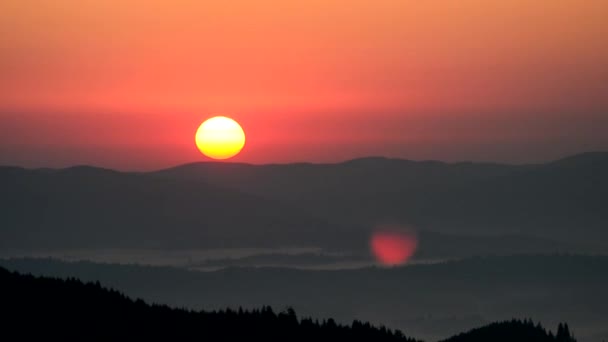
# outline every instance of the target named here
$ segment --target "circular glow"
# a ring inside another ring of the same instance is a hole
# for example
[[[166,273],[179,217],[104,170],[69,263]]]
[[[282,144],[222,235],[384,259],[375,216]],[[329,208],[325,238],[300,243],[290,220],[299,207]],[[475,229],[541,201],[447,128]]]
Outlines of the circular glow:
[[[228,159],[237,155],[241,151],[245,144],[245,134],[241,126],[234,120],[230,118],[222,116],[218,116],[209,119],[202,123],[198,129],[195,138],[196,144],[199,150],[206,156],[213,159]]]
[[[379,229],[371,236],[371,249],[378,262],[386,266],[401,265],[407,262],[414,254],[417,248],[418,240],[415,233],[407,230],[393,229]]]

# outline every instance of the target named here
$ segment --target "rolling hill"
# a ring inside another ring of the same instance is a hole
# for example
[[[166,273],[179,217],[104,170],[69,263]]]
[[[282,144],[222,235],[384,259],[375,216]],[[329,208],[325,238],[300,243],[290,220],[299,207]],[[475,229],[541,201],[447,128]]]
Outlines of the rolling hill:
[[[11,168],[0,169],[0,204],[2,220],[0,231],[0,248],[90,248],[99,247],[188,248],[249,246],[271,246],[290,241],[308,245],[322,245],[322,237],[329,232],[341,232],[337,225],[332,226],[324,220],[312,218],[299,212],[297,208],[286,206],[280,202],[198,181],[169,179],[160,179],[144,174],[125,173],[89,167],[74,167],[61,170],[27,170]]]
[[[598,152],[577,155],[553,162],[535,165],[509,165],[474,163],[446,163],[431,161],[415,161],[381,158],[365,158],[337,164],[250,165],[240,164],[196,163],[153,173],[159,176],[175,179],[201,179],[223,186],[273,199],[281,200],[308,211],[314,215],[356,226],[369,227],[387,220],[412,225],[422,230],[455,233],[517,233],[580,241],[587,241],[607,236],[608,211],[604,200],[608,195],[608,153]]]
[[[420,231],[463,236],[521,236],[523,240],[544,239],[575,244],[560,251],[608,251],[608,212],[605,199],[608,195],[608,153],[588,153],[545,164],[516,166],[492,164],[424,162],[378,158],[365,158],[337,164],[252,165],[223,163],[198,163],[160,171],[143,173],[128,173],[89,167],[76,167],[58,170],[28,170],[11,167],[0,168],[0,204],[2,219],[0,230],[0,248],[63,248],[78,247],[173,248],[282,247],[290,246],[334,248],[366,252],[370,233],[378,223],[391,222],[411,226]]]

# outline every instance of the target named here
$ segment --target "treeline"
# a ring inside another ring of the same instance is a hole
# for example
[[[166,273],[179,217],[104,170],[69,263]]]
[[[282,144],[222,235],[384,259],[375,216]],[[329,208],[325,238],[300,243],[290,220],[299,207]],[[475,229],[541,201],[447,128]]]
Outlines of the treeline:
[[[194,311],[147,303],[140,299],[134,300],[117,291],[104,288],[98,283],[84,283],[76,278],[62,279],[19,274],[0,267],[0,340],[27,341],[36,339],[66,341],[142,341],[146,340],[179,341],[344,341],[388,341],[421,342],[406,336],[400,331],[356,321],[349,325],[338,324],[332,319],[318,321],[308,318],[298,318],[294,310],[290,308],[278,313],[268,306],[259,309],[249,310]],[[559,324],[556,335],[530,320],[514,320],[487,325],[447,339],[441,342],[577,342],[567,324]]]
[[[194,311],[169,307],[164,305],[150,305],[139,299],[133,300],[117,291],[103,288],[99,283],[84,283],[74,278],[60,279],[17,274],[0,267],[0,340],[10,336],[16,341],[37,339],[67,341],[121,341],[125,340],[140,341],[149,340],[182,341],[308,341],[321,340],[346,341],[388,341],[419,342],[406,336],[401,332],[356,321],[349,325],[338,324],[332,319],[318,321],[307,318],[298,318],[294,310],[290,308],[278,313],[269,307],[253,310]]]
[[[522,342],[577,342],[566,323],[559,323],[556,335],[541,326],[540,323],[535,324],[531,319],[523,320],[512,319],[514,320],[494,323],[463,333],[440,342],[485,342],[489,341],[496,342],[511,342],[515,341]]]

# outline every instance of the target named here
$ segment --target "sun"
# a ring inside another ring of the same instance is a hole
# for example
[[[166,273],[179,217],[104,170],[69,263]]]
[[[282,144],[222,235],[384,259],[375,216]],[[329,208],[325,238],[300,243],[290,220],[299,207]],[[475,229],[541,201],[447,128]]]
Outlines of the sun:
[[[196,133],[195,139],[198,149],[206,156],[210,158],[219,160],[228,159],[233,157],[240,153],[245,144],[245,133],[239,123],[232,119],[224,116],[217,116],[207,120],[201,124]]]

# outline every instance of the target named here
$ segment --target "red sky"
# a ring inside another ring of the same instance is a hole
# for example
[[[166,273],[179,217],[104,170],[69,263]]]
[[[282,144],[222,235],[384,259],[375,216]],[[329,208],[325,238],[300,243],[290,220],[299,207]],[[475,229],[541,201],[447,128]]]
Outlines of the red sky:
[[[91,164],[122,169],[151,169],[204,159],[194,145],[194,133],[201,122],[215,114],[229,115],[242,123],[248,138],[244,151],[234,160],[257,163],[304,161],[336,161],[370,155],[423,159],[523,162],[547,160],[587,150],[608,150],[608,3],[604,0],[521,0],[499,1],[475,0],[413,1],[404,0],[346,1],[328,0],[297,1],[244,0],[222,1],[80,0],[12,0],[0,2],[0,164],[45,167]]]

